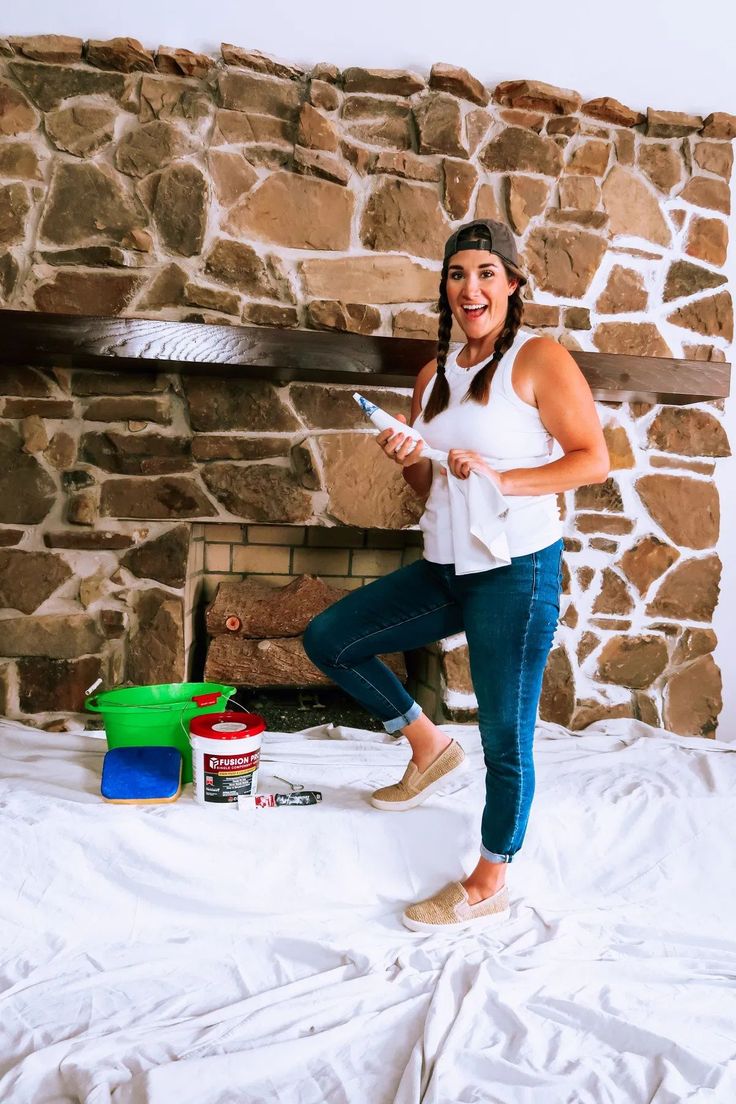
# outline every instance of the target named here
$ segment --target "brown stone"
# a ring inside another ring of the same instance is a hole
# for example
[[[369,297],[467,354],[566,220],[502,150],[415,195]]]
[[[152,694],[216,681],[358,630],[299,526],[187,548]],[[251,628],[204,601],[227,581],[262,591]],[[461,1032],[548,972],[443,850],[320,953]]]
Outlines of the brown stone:
[[[366,424],[364,416],[352,397],[352,387],[332,387],[327,385],[303,384],[293,384],[290,393],[290,398],[296,412],[304,425],[311,429],[328,428],[340,429],[365,428]],[[410,398],[393,391],[375,388],[362,388],[361,395],[394,416],[401,414],[408,418],[410,411]]]
[[[254,460],[289,455],[289,440],[284,438],[270,438],[260,435],[253,438],[240,437],[228,434],[222,435],[194,435],[191,445],[192,456],[197,460],[237,459],[242,460]]]
[[[334,84],[340,80],[340,71],[337,66],[332,63],[324,62],[319,62],[313,68],[310,74],[312,78]]]
[[[13,136],[34,130],[37,124],[38,118],[37,113],[22,93],[6,82],[0,80],[0,136]]]
[[[317,79],[311,79],[309,87],[309,101],[314,107],[329,111],[335,111],[339,106],[340,100],[339,95],[335,88],[330,84],[324,81]]]
[[[156,588],[147,588],[136,592],[132,600],[136,618],[136,628],[131,632],[128,642],[126,661],[126,675],[128,682],[134,685],[146,685],[180,681],[184,676],[184,643],[183,604],[181,598]]]
[[[594,210],[599,203],[601,194],[600,187],[595,180],[588,176],[565,176],[560,179],[559,185],[560,207],[581,210]]]
[[[315,259],[302,262],[301,269],[305,294],[310,297],[380,304],[431,301],[436,301],[438,294],[439,274],[403,256],[354,256],[336,259]]]
[[[119,478],[108,481],[102,487],[100,502],[100,514],[106,517],[141,519],[176,519],[184,517],[213,517],[216,513],[215,508],[196,482],[184,476],[169,475],[157,478]]]
[[[55,167],[40,229],[41,238],[56,245],[76,245],[79,240],[104,236],[118,240],[143,224],[143,217],[123,192],[118,180],[108,168],[90,163],[78,164],[60,161]],[[90,314],[110,313],[90,310]]]
[[[689,114],[682,112],[660,111],[648,107],[646,133],[648,137],[671,138],[687,135],[702,129],[704,120],[699,116]]]
[[[441,154],[461,158],[468,158],[468,151],[463,138],[462,116],[460,104],[453,96],[438,92],[431,92],[418,103],[414,109],[414,115],[418,129],[420,154]]]
[[[467,214],[472,194],[477,183],[478,177],[477,169],[469,163],[454,159],[445,158],[443,162],[443,203],[452,220],[463,218]]]
[[[207,152],[210,177],[218,200],[223,206],[230,206],[234,203],[253,187],[258,178],[255,170],[240,153],[229,152],[213,149]]]
[[[631,628],[632,622],[628,619],[616,618],[604,616],[598,617],[591,617],[589,623],[592,625],[607,631],[626,631]]]
[[[188,161],[170,165],[161,172],[153,208],[153,215],[164,246],[168,250],[184,256],[192,256],[200,251],[203,242],[207,218],[208,192],[206,179],[198,167]]]
[[[185,286],[183,298],[186,304],[240,316],[240,299],[237,294],[214,287],[190,282]]]
[[[299,323],[298,314],[295,308],[274,304],[250,303],[245,305],[242,315],[242,321],[248,324],[279,327],[296,327]]]
[[[85,691],[100,676],[101,668],[99,657],[88,656],[79,659],[57,660],[46,657],[24,657],[17,662],[19,681],[19,702],[21,711],[28,714],[63,711],[82,712],[86,698]]]
[[[193,375],[182,379],[188,404],[190,423],[193,430],[203,432],[235,430],[267,433],[301,430],[301,424],[281,401],[277,389],[269,382],[258,380],[213,378]]]
[[[487,133],[492,121],[491,115],[485,110],[479,108],[468,112],[465,117],[465,125],[468,149],[471,156],[475,153],[480,143]]]
[[[629,469],[635,467],[635,460],[627,432],[622,426],[606,425],[603,429],[605,441],[608,449],[611,470]]]
[[[731,209],[730,196],[730,190],[726,181],[697,176],[691,178],[679,194],[679,198],[701,208],[713,209],[729,215]]]
[[[726,262],[728,243],[728,228],[726,223],[719,219],[695,216],[690,223],[687,242],[685,248],[685,253],[717,266],[723,266]]]
[[[614,704],[598,702],[593,699],[585,699],[579,702],[570,726],[571,731],[580,731],[599,721],[634,717],[634,712],[633,706],[630,702]]]
[[[585,533],[606,533],[619,535],[631,532],[634,526],[634,522],[625,517],[609,516],[601,514],[577,514],[575,521],[577,531]],[[597,543],[591,540],[591,547],[598,547],[605,551],[615,551],[616,546],[613,542]]]
[[[611,233],[615,235],[629,235],[639,237],[666,246],[671,244],[671,235],[657,200],[651,192],[633,172],[619,165],[614,165],[603,184],[602,191],[603,202],[610,219]]]
[[[87,41],[86,60],[90,64],[103,69],[112,69],[120,72],[153,71],[155,67],[152,54],[142,46],[138,40],[127,37],[119,37],[108,40],[91,40]]]
[[[180,525],[128,551],[121,560],[121,564],[138,577],[152,579],[170,587],[179,589],[185,586],[189,551],[190,531],[188,525]]]
[[[602,510],[618,512],[623,512],[623,504],[619,488],[614,478],[608,478],[604,483],[579,487],[575,492],[575,510]]]
[[[221,109],[216,112],[212,145],[216,146],[224,144],[247,144],[249,148],[245,151],[252,159],[254,152],[250,144],[259,143],[269,143],[286,151],[287,155],[294,136],[294,125],[291,121],[267,115]]]
[[[598,141],[586,141],[574,149],[567,165],[567,173],[602,177],[605,173],[608,163],[611,147],[609,143]]]
[[[658,468],[676,468],[695,472],[699,474],[712,475],[715,470],[715,464],[696,461],[689,461],[676,457],[664,457],[653,455],[650,458],[650,466]]]
[[[619,130],[615,131],[614,144],[618,162],[623,165],[633,165],[635,160],[635,143],[634,134],[626,130]]]
[[[327,511],[331,517],[345,525],[354,525],[362,528],[399,529],[416,523],[421,512],[421,505],[417,497],[404,481],[398,468],[382,455],[374,439],[374,434],[341,432],[317,435],[316,442],[320,455],[325,484],[329,491]]]
[[[131,397],[115,396],[94,399],[84,407],[84,416],[87,421],[95,422],[124,421],[131,419],[145,422],[149,421],[161,424],[169,424],[171,420],[171,410],[168,400],[157,397]]]
[[[539,134],[544,129],[546,116],[542,113],[526,111],[518,109],[506,109],[499,112],[500,118],[506,123],[512,126],[516,126],[532,130]],[[559,121],[558,119],[550,120],[556,125]],[[488,127],[486,126],[481,137],[484,135]]]
[[[30,209],[30,205],[26,188],[22,183],[18,182],[0,186],[0,246],[7,246],[21,242],[24,238],[26,233],[26,221]]]
[[[152,470],[151,464],[164,462],[167,471],[182,471],[192,467],[188,437],[169,436],[153,433],[136,434],[108,432],[87,432],[82,435],[80,442],[80,455],[84,462],[93,465],[113,474],[160,474]]]
[[[576,577],[582,590],[587,590],[589,587],[595,574],[595,570],[587,566],[576,569]]]
[[[225,64],[248,68],[267,75],[295,81],[299,81],[305,77],[306,73],[304,69],[288,62],[281,61],[271,56],[258,51],[250,50],[228,43],[221,43],[221,50],[222,57]]]
[[[636,489],[644,505],[657,523],[675,544],[698,549],[715,546],[720,526],[720,513],[718,493],[713,483],[681,476],[657,475],[642,476],[636,483]]]
[[[672,352],[655,325],[651,323],[605,322],[598,325],[593,335],[594,344],[600,351],[630,355],[672,357]]]
[[[725,430],[721,422],[712,415],[701,410],[673,407],[666,407],[658,412],[648,431],[648,440],[650,447],[687,456],[730,456],[731,452]]]
[[[711,621],[718,600],[721,572],[721,561],[717,555],[711,555],[701,559],[689,559],[674,567],[666,576],[655,596],[645,609],[648,615],[668,617],[680,620]]]
[[[598,668],[595,677],[598,681],[609,682],[635,689],[643,689],[651,685],[663,672],[667,664],[668,656],[666,643],[659,636],[643,634],[631,637],[620,636],[611,638],[603,647],[598,660]]]
[[[30,617],[3,619],[0,640],[0,650],[4,656],[45,656],[57,659],[67,659],[96,652],[103,643],[95,618],[87,614],[52,614]]]
[[[22,451],[22,438],[11,426],[6,423],[0,426],[0,523],[21,524],[36,524],[46,517],[55,499],[56,488],[53,480],[35,458]]]
[[[56,266],[79,265],[90,267],[104,267],[139,268],[145,265],[146,259],[138,253],[130,253],[116,246],[104,245],[95,245],[76,248],[48,251],[39,251],[38,256],[44,263]]]
[[[198,53],[182,48],[173,48],[165,46],[159,46],[155,56],[156,69],[161,73],[198,78],[205,77],[215,65],[214,60],[206,54]]]
[[[429,80],[429,87],[434,90],[449,93],[484,107],[488,104],[490,97],[489,93],[480,81],[469,73],[466,69],[442,63],[435,63],[432,67]]]
[[[293,295],[284,279],[275,268],[271,259],[266,264],[250,245],[237,241],[221,238],[214,242],[205,259],[205,271],[213,278],[235,287],[239,290],[253,295],[284,299],[293,299]]]
[[[683,168],[683,162],[678,152],[669,145],[658,143],[642,145],[639,150],[638,160],[641,168],[654,185],[663,192],[668,193],[681,179]]]
[[[19,141],[6,143],[0,147],[0,177],[15,177],[30,180],[41,180],[41,175],[37,153],[29,143]]]
[[[79,67],[50,66],[29,61],[11,63],[10,68],[36,105],[44,112],[54,109],[63,101],[70,97],[83,96],[106,95],[119,102],[125,94],[126,81],[123,75],[116,73],[102,73]],[[36,116],[34,111],[34,124],[28,125],[26,121],[27,117],[23,117],[23,130],[34,129]],[[2,116],[2,104],[3,96],[0,92],[0,116]],[[14,106],[18,101],[14,97],[11,102]],[[12,130],[7,133],[19,133],[19,130]]]
[[[532,230],[527,241],[525,253],[528,268],[540,289],[563,297],[582,298],[588,289],[606,249],[606,243],[596,235],[582,231],[549,228],[542,226]]]
[[[454,692],[471,695],[475,694],[470,669],[469,654],[467,644],[447,651],[442,651],[440,655],[440,669],[447,689]]]
[[[312,328],[366,334],[372,333],[380,326],[381,316],[377,308],[361,304],[344,303],[334,300],[312,300],[307,305],[307,322]]]
[[[304,103],[301,108],[298,125],[297,140],[299,144],[308,148],[336,152],[339,145],[339,137],[338,132],[334,124],[308,103]]]
[[[560,308],[556,306],[525,301],[523,305],[523,324],[533,328],[555,327],[559,325],[560,317]]]
[[[50,418],[64,418],[71,417],[73,413],[73,405],[70,400],[56,399],[33,399],[9,398],[5,400],[4,413],[6,418],[24,418],[34,415]]]
[[[708,655],[700,658],[681,671],[677,671],[668,681],[665,688],[664,722],[667,730],[685,736],[715,737],[718,720],[723,705],[721,673],[712,656]]]
[[[347,592],[327,584],[321,579],[311,575],[300,575],[284,587],[273,587],[253,577],[237,582],[220,584],[214,601],[208,607],[206,613],[206,628],[210,637],[228,633],[226,622],[231,617],[237,617],[241,624],[234,638],[274,638],[299,636],[315,616],[344,596]]]
[[[379,251],[405,251],[417,256],[435,259],[441,258],[445,241],[449,233],[449,225],[440,207],[435,189],[399,179],[385,178],[377,182],[367,202],[361,224],[361,239],[364,246]]]
[[[511,107],[563,115],[578,112],[583,98],[575,91],[554,86],[540,81],[526,80],[500,82],[494,89],[493,98],[496,102]]]
[[[718,642],[715,632],[711,629],[686,628],[681,635],[673,655],[673,664],[681,664],[689,662],[701,656],[711,653],[716,647]]]
[[[539,705],[539,719],[568,727],[573,714],[575,702],[575,688],[572,667],[567,651],[563,645],[559,645],[550,652],[545,669]]]
[[[603,211],[551,210],[548,214],[548,222],[557,225],[565,225],[574,224],[591,229],[602,229],[607,225],[608,217]]]
[[[10,547],[19,544],[25,535],[25,531],[21,529],[0,529],[0,548]]]
[[[521,175],[510,175],[504,179],[506,207],[509,221],[513,230],[518,234],[523,234],[532,218],[542,212],[547,205],[550,189],[548,182]]]
[[[548,176],[556,177],[561,173],[563,161],[560,149],[551,139],[541,137],[526,129],[515,127],[507,127],[485,147],[480,156],[481,163],[490,171],[503,172],[533,172]]]
[[[577,134],[580,128],[580,120],[574,116],[559,116],[548,120],[546,131],[548,135],[555,135],[560,134],[570,136]]]
[[[667,571],[678,558],[680,554],[675,548],[650,535],[643,538],[623,554],[619,566],[628,579],[632,582],[642,596],[646,593],[654,581]]]
[[[673,324],[708,336],[723,337],[730,342],[733,337],[733,306],[731,296],[727,290],[713,296],[699,299],[680,308],[666,319]]]
[[[116,147],[114,158],[114,163],[117,169],[127,175],[140,178],[162,168],[186,152],[188,143],[180,130],[171,123],[159,120],[155,120],[128,131]]]
[[[576,628],[579,620],[579,615],[574,605],[571,602],[564,614],[560,619],[560,623],[572,629]]]
[[[213,494],[230,513],[246,520],[255,522],[303,523],[312,515],[312,500],[310,495],[302,489],[290,470],[270,464],[260,464],[245,466],[227,462],[213,462],[205,467],[202,472],[203,479]]]
[[[386,69],[369,69],[358,67],[349,67],[343,71],[344,88],[347,93],[374,93],[398,96],[409,96],[424,89],[426,85],[425,81],[420,75],[406,70]]]
[[[502,220],[501,212],[494,191],[493,185],[486,183],[481,183],[477,193],[475,214],[474,218],[486,218]]]
[[[364,175],[371,170],[377,156],[376,153],[363,147],[343,139],[340,145],[340,151],[345,158],[356,170],[359,174]]]
[[[51,553],[9,549],[0,551],[0,607],[16,609],[25,614],[31,614],[64,583],[73,576],[72,570],[62,558]]]
[[[43,451],[48,445],[49,441],[45,425],[41,418],[36,415],[32,415],[21,422],[21,431],[23,438],[23,451],[32,454]]]
[[[92,315],[114,315],[122,312],[140,286],[141,279],[133,275],[103,272],[97,273],[69,270],[59,270],[51,282],[40,285],[34,293],[33,298],[37,310],[53,313]]]
[[[382,109],[375,107],[369,114],[382,117],[369,118],[364,121],[350,121],[358,112],[354,106],[354,98],[346,99],[343,108],[343,115],[348,132],[351,136],[368,145],[400,150],[412,150],[414,142],[410,111],[408,107],[400,107],[399,112],[391,112],[388,108],[400,106],[384,100],[386,107]],[[368,97],[359,97],[360,101],[372,99]],[[345,142],[342,148],[345,152]]]
[[[625,582],[611,568],[605,568],[602,575],[602,585],[592,608],[593,613],[603,614],[624,615],[630,612],[633,608],[633,602]]]
[[[563,313],[563,325],[570,330],[589,330],[591,326],[589,309],[580,307],[571,307],[565,309]]]
[[[55,64],[72,64],[80,60],[84,43],[81,38],[63,35],[37,35],[26,37],[11,36],[9,41],[17,53],[32,60]]]
[[[710,114],[705,118],[703,127],[701,132],[703,137],[725,139],[731,141],[736,135],[736,115],[720,112],[715,112]]]
[[[409,309],[397,311],[393,318],[392,325],[392,336],[397,337],[432,341],[437,339],[439,315]]]
[[[293,167],[296,172],[324,179],[343,186],[347,186],[350,176],[349,171],[342,161],[330,154],[319,150],[310,150],[300,146],[295,146]]]
[[[139,309],[153,309],[178,305],[183,302],[184,292],[188,279],[187,273],[177,264],[171,263],[161,270],[151,283],[139,302]]]
[[[102,530],[84,530],[76,529],[45,532],[44,537],[44,542],[47,548],[54,548],[95,551],[118,550],[129,548],[133,543],[133,537],[126,534]]]
[[[246,233],[258,239],[290,247],[315,250],[328,249],[344,250],[349,247],[351,222],[354,200],[352,193],[332,182],[277,171],[267,178],[232,209],[226,228],[233,234]]]
[[[586,630],[581,637],[576,651],[576,655],[579,663],[582,663],[587,656],[600,644],[600,638],[594,633]]]
[[[695,144],[694,153],[694,159],[701,168],[730,180],[731,173],[733,166],[733,151],[730,143],[704,141]]]
[[[0,298],[8,300],[12,294],[16,284],[19,272],[19,267],[11,253],[6,252],[0,256]]]
[[[582,114],[619,126],[632,127],[643,123],[645,118],[641,113],[622,104],[617,100],[611,97],[599,97],[582,103],[580,110]]]
[[[668,271],[663,296],[665,302],[674,299],[695,294],[700,291],[720,286],[727,282],[726,276],[683,260],[679,260],[672,263]]]
[[[430,182],[439,182],[441,174],[440,166],[435,160],[426,158],[410,152],[400,151],[386,151],[376,155],[374,160],[366,165],[366,171],[373,174],[386,173],[408,179]],[[444,165],[458,166],[476,173],[475,179],[477,179],[477,171],[465,162],[445,160]]]
[[[211,97],[201,89],[187,80],[166,76],[154,76],[143,74],[140,84],[140,121],[145,123],[158,118],[165,119],[180,118],[192,125],[209,116],[211,109]]]

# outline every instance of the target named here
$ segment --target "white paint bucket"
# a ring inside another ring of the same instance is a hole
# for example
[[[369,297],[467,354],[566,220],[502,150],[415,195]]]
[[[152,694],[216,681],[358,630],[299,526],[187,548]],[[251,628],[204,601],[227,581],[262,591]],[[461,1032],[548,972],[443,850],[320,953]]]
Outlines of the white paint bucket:
[[[266,726],[265,721],[259,714],[232,712],[197,715],[191,719],[189,737],[192,750],[194,794],[196,801],[202,804],[218,804],[237,803],[238,796],[251,796],[256,794],[262,734]]]

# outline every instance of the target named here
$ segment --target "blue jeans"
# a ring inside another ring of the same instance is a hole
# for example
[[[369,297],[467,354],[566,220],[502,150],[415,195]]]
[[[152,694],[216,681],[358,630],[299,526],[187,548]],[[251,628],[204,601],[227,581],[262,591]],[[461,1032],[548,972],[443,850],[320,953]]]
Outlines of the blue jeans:
[[[421,559],[353,591],[312,619],[304,634],[304,649],[312,662],[381,721],[387,732],[396,733],[420,716],[422,709],[377,655],[415,649],[462,631],[466,633],[472,681],[478,703],[478,720],[486,768],[486,799],[481,828],[481,854],[491,862],[510,862],[523,842],[534,792],[535,780],[532,747],[543,674],[558,620],[560,603],[562,539],[541,550],[512,560],[508,566],[457,577],[453,564],[439,564]]]

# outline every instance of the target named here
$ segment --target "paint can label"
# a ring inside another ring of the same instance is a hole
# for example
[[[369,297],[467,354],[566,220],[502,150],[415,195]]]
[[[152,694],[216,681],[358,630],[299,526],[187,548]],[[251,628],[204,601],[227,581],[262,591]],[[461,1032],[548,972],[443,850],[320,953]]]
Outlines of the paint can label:
[[[260,750],[238,754],[219,754],[203,753],[204,801],[209,802],[237,802],[238,795],[252,795],[255,791],[255,780],[259,762]]]

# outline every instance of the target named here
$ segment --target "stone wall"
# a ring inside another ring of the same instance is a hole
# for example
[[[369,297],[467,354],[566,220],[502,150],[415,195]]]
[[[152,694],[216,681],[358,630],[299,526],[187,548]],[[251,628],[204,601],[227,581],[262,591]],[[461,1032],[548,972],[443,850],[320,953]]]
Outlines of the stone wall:
[[[478,214],[504,218],[515,228],[529,274],[525,323],[575,349],[723,360],[733,333],[732,306],[724,273],[735,118],[716,111],[706,118],[628,106],[529,81],[504,82],[491,89],[463,70],[439,63],[423,74],[318,65],[310,72],[225,44],[218,59],[164,48],[153,54],[131,39],[96,42],[44,36],[0,41],[0,305],[20,309],[302,327],[404,336],[433,337],[442,241],[459,221]],[[376,478],[376,452],[345,388],[68,372],[29,372],[4,372],[0,418],[0,611],[3,621],[0,697],[15,716],[78,708],[80,690],[102,671],[106,682],[181,677],[186,643],[186,571],[191,523],[336,524],[389,530],[416,525],[418,505],[388,462]],[[721,703],[711,620],[718,593],[718,500],[712,476],[715,459],[729,453],[717,402],[681,409],[600,403],[615,469],[608,483],[564,495],[567,541],[564,615],[545,681],[542,714],[578,728],[600,715],[637,715],[687,733],[713,735]],[[462,712],[474,706],[461,639],[437,647],[444,708]],[[406,413],[408,392],[365,392]]]

